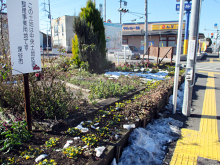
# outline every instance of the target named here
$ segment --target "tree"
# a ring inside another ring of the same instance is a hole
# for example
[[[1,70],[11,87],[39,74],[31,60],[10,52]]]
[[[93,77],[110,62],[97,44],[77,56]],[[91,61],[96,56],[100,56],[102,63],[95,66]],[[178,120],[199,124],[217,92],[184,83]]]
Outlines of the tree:
[[[105,30],[102,18],[100,12],[95,8],[95,4],[90,0],[88,0],[86,6],[87,7],[81,8],[81,11],[79,15],[82,19],[83,16],[85,18],[88,25],[89,26],[93,25],[93,31],[98,34],[98,43],[100,43],[100,49],[101,57],[102,59],[106,58],[106,45],[105,34]]]
[[[212,45],[212,41],[211,38],[206,38],[206,41],[210,42],[209,43],[208,47]]]
[[[84,17],[75,17],[74,20],[73,26],[78,39],[79,53],[79,59],[84,62],[88,62],[89,66],[89,68],[88,68],[90,72],[97,72],[97,73],[101,72],[101,57],[99,49],[100,48],[100,44],[98,41],[98,32],[94,32],[94,28],[93,28],[92,24],[89,25]]]

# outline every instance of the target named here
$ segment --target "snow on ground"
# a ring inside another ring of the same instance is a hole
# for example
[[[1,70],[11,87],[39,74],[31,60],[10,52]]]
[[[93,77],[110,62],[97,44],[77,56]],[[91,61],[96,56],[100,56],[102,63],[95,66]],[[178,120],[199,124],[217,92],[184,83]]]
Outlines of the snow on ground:
[[[185,83],[186,82],[182,83],[178,91],[177,98],[177,104],[176,109],[177,113],[182,113],[182,107],[183,103],[184,91]],[[165,109],[170,110],[168,111],[172,112],[172,104],[173,96],[172,94],[169,98],[169,102],[165,107]]]
[[[155,73],[149,73],[151,72],[150,68],[149,71],[143,72],[143,69],[142,72],[107,72],[106,71],[105,76],[107,76],[118,79],[118,78],[121,74],[127,76],[133,76],[135,75],[146,79],[147,80],[164,80],[165,78],[166,75],[167,77],[168,73],[169,72],[160,70],[159,72]]]
[[[159,118],[161,119],[154,120],[145,127],[147,128],[141,128],[141,127],[134,129],[130,136],[128,140],[129,144],[128,146],[123,149],[122,155],[120,159],[119,160],[118,165],[154,165],[161,165],[165,156],[166,152],[166,144],[178,139],[180,135],[180,130],[179,128],[183,126],[183,123],[177,120],[170,118]],[[183,83],[178,91],[177,107],[179,111],[180,110],[182,109],[183,95],[184,91],[184,83]],[[172,111],[172,95],[169,99],[169,103],[166,107],[171,113]],[[115,159],[114,159],[112,163],[112,165],[117,165]]]

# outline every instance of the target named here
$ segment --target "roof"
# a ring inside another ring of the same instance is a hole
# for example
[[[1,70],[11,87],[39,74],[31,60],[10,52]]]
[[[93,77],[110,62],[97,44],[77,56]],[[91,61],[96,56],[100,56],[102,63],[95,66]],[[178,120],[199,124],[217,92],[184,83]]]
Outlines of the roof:
[[[148,31],[148,35],[152,36],[163,35],[178,35],[178,30],[155,30],[153,31]],[[144,36],[145,34],[144,30],[141,29],[140,31],[122,31],[122,35],[125,36]],[[201,39],[205,38],[204,34],[203,33],[199,33],[199,39]],[[184,36],[185,32],[184,29],[182,33]]]
[[[165,23],[163,24],[168,23],[177,23],[180,21],[178,20],[174,21],[162,21],[152,22],[148,22],[148,24],[161,23]],[[145,24],[145,22],[134,22],[132,23],[123,23],[123,25],[128,25],[141,24]],[[185,20],[182,21],[185,23]]]

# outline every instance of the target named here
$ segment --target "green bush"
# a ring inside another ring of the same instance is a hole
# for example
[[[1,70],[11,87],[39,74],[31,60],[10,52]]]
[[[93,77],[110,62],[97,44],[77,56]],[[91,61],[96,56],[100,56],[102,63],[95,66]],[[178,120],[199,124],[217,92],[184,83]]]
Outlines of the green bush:
[[[75,104],[77,100],[71,99],[73,98],[73,94],[69,91],[66,88],[65,84],[60,81],[55,79],[58,75],[57,71],[56,73],[56,68],[52,67],[48,68],[43,74],[43,79],[37,83],[32,73],[29,78],[30,84],[30,98],[32,114],[35,118],[41,119],[46,118],[53,118],[51,119],[58,118],[56,119],[64,118],[68,117],[68,111],[74,109],[74,104]]]
[[[5,123],[1,122],[0,124],[4,127],[1,133],[2,139],[1,141],[0,139],[0,151],[4,151],[8,152],[12,150],[16,146],[22,145],[23,142],[30,140],[31,136],[29,132],[27,131],[26,126],[27,125],[25,121],[17,121],[13,122],[8,122],[10,123],[3,122]]]
[[[79,69],[81,62],[81,60],[79,58],[79,52],[78,39],[76,34],[75,34],[73,39],[72,37],[72,55],[73,53],[72,59],[74,64],[78,66]]]

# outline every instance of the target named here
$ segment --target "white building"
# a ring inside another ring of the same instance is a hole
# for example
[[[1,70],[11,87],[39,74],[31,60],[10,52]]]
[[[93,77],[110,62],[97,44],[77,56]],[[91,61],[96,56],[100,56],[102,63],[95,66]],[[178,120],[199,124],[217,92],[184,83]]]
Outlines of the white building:
[[[73,26],[73,20],[75,16],[69,16],[65,15],[55,19],[54,18],[51,22],[52,26],[52,44],[53,48],[58,48],[62,47],[66,49],[66,51],[71,52],[72,38],[74,37]]]

